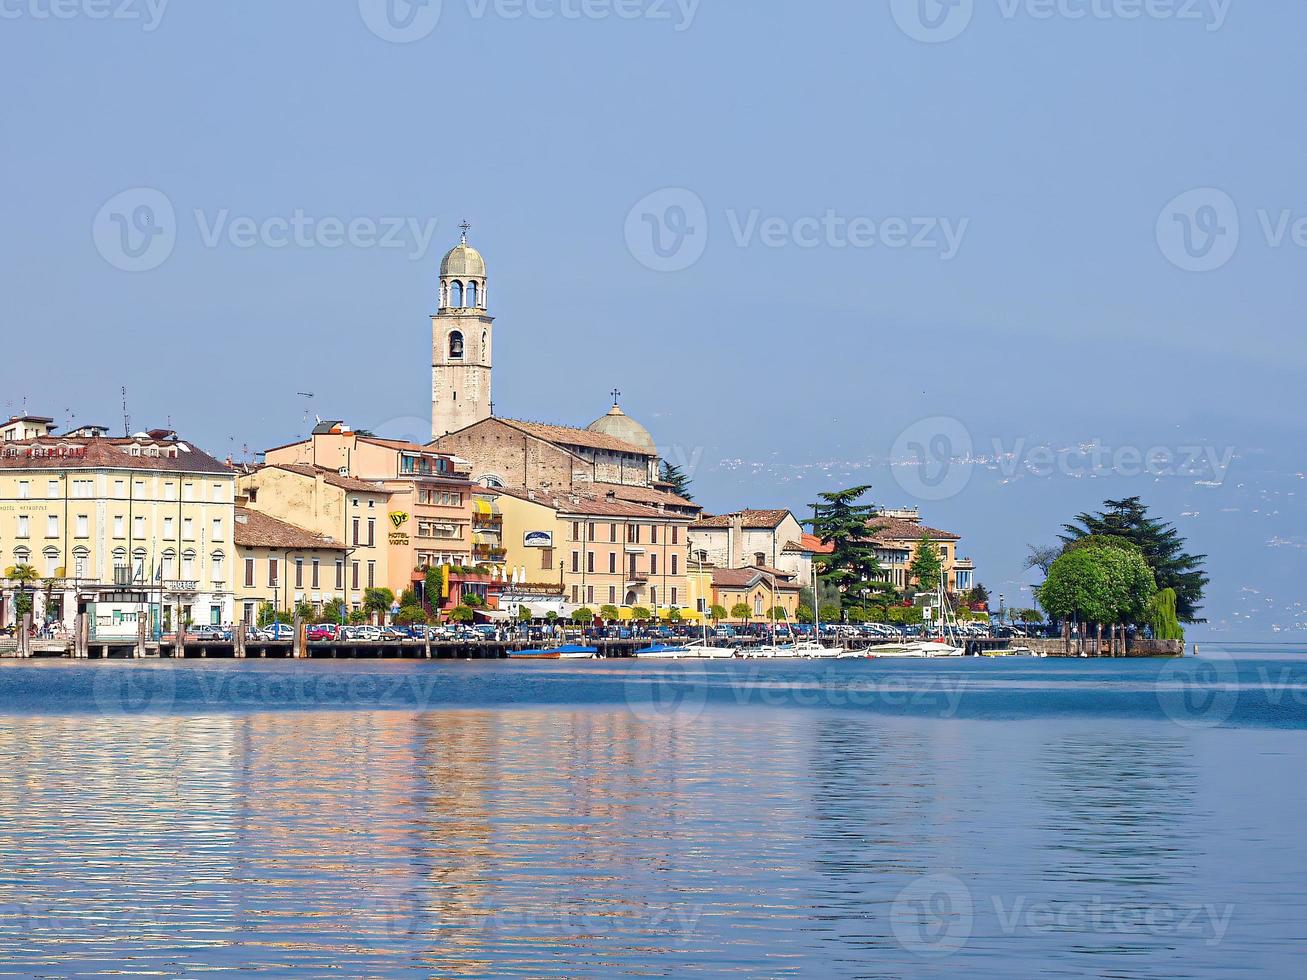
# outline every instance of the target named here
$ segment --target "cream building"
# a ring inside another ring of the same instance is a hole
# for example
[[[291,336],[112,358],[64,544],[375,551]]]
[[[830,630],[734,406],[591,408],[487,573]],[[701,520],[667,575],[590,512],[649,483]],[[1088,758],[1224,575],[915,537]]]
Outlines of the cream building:
[[[344,600],[360,593],[350,591],[345,559],[346,547],[338,541],[244,507],[238,507],[235,513],[234,536],[238,560],[237,599],[241,620],[246,623],[256,623],[259,608],[266,604],[279,611],[292,611],[302,602],[307,602],[320,612],[324,604],[338,598]]]
[[[31,566],[44,581],[35,584],[35,620],[58,620],[71,628],[79,611],[91,613],[93,636],[136,636],[136,622],[144,617],[155,635],[174,629],[178,623],[219,624],[232,622],[234,611],[233,570],[234,474],[226,465],[167,431],[157,430],[130,438],[44,435],[0,441],[0,568],[6,577],[0,595],[0,625],[14,622],[18,587],[11,577],[17,566]],[[31,430],[14,430],[12,422],[4,431],[21,437]]]
[[[398,596],[407,586],[411,566],[405,554],[395,575],[391,570],[392,493],[381,485],[342,475],[336,471],[304,464],[286,463],[249,468],[240,472],[237,479],[238,500],[248,511],[263,514],[318,540],[329,539],[343,551],[331,557],[331,567],[311,577],[310,585],[291,590],[298,593],[294,601],[308,601],[318,607],[339,597],[352,609],[362,608],[365,588],[386,585]],[[261,564],[257,588],[270,589]]]
[[[692,610],[695,604],[688,576],[690,517],[661,508],[620,500],[612,492],[600,496],[577,492],[556,493],[518,488],[499,488],[506,570],[529,583],[562,583],[569,610],[584,606],[596,611],[605,604],[628,609],[640,606],[653,610]]]
[[[748,509],[729,514],[704,517],[692,524],[690,531],[692,553],[697,560],[726,569],[764,566],[774,568],[791,577],[801,586],[810,586],[812,579],[811,552],[802,546],[803,528],[789,510],[781,508],[757,510]]]
[[[358,433],[341,421],[326,421],[316,426],[309,439],[266,451],[265,460],[270,467],[301,466],[333,471],[338,475],[371,484],[389,496],[384,508],[364,507],[364,513],[351,514],[346,543],[351,547],[376,547],[380,541],[389,549],[384,566],[362,567],[365,583],[370,580],[399,594],[421,578],[421,569],[442,565],[471,565],[472,551],[473,486],[467,461],[430,447]],[[276,511],[277,516],[303,526],[304,522],[291,511]]]

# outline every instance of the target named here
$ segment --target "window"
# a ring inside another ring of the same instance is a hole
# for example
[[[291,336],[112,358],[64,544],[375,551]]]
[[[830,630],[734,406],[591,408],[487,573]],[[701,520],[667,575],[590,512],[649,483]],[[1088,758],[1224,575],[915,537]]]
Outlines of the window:
[[[170,501],[176,500],[177,489],[175,484],[171,482],[164,483],[164,499]]]
[[[75,577],[79,579],[85,578],[87,575],[89,552],[83,548],[79,548],[74,553],[74,561]]]
[[[118,499],[125,499],[126,495],[126,481],[121,479],[114,482],[114,497]]]
[[[658,575],[658,557],[657,553],[651,553],[649,557],[650,571],[650,575]]]
[[[303,580],[304,563],[302,557],[295,559],[295,588],[299,589],[303,588]]]
[[[57,515],[47,515],[47,523],[46,538],[55,538],[59,537],[59,519]]]
[[[163,538],[166,540],[173,540],[175,536],[174,531],[174,519],[171,517],[165,517],[163,523]]]
[[[53,550],[48,550],[44,553],[45,561],[45,578],[53,578],[57,577],[59,557],[57,551]]]
[[[368,518],[367,523],[367,547],[371,548],[375,546],[375,536],[376,518]]]
[[[194,483],[187,483],[183,485],[183,501],[190,502],[194,499]]]
[[[192,582],[195,578],[195,554],[192,550],[183,553],[182,561],[181,578]]]
[[[160,570],[160,577],[163,579],[174,579],[175,553],[171,551],[166,551],[162,558]]]
[[[580,559],[579,552],[573,551],[571,554],[571,558],[572,572],[575,573],[579,572],[580,568]]]
[[[477,307],[477,285],[475,281],[468,281],[466,289],[466,305],[469,307]]]
[[[461,308],[463,304],[463,288],[461,282],[455,280],[450,282],[449,287],[449,305],[453,308]]]
[[[658,594],[656,585],[650,588],[650,602],[656,611],[658,604]]]
[[[541,549],[540,553],[542,570],[552,570],[553,564],[554,553],[553,549]]]
[[[133,518],[133,537],[142,541],[145,537],[145,518],[142,516],[137,516]]]
[[[216,542],[223,540],[223,522],[221,518],[215,518],[212,522],[212,529],[211,540]]]
[[[587,573],[594,573],[595,569],[595,555],[593,551],[587,552]]]
[[[674,553],[670,556],[671,568],[671,574],[674,576],[678,574],[678,555]]]
[[[73,483],[73,497],[81,499],[88,499],[94,496],[94,480],[75,480]]]
[[[658,525],[651,525],[650,532],[650,544],[658,544]]]
[[[678,590],[676,587],[672,587],[670,591],[670,605],[674,606],[678,606]]]
[[[593,605],[594,601],[594,586],[587,586],[587,596],[586,600],[589,604]]]
[[[367,578],[368,588],[374,588],[376,584],[376,578],[375,574],[376,570],[376,561],[368,561]]]
[[[274,558],[268,560],[268,583],[271,588],[277,588],[279,583],[278,578],[279,569],[278,560]]]
[[[679,527],[674,525],[671,528],[671,543],[675,545],[679,543]]]
[[[122,515],[115,515],[113,518],[113,536],[120,539],[125,537],[125,517]]]
[[[462,359],[464,356],[464,339],[462,333],[458,331],[454,331],[450,334],[449,341],[449,357],[452,359]]]
[[[75,536],[79,538],[85,538],[89,537],[89,515],[77,515],[75,518]]]
[[[212,484],[212,502],[221,503],[225,502],[225,490],[223,484]]]
[[[360,543],[360,529],[361,523],[360,518],[352,518],[352,543],[356,548]],[[355,501],[355,505],[357,506],[357,501]]]
[[[588,525],[589,540],[592,542],[597,540],[597,525],[593,522]]]
[[[17,525],[16,536],[19,538],[27,538],[30,536],[29,525],[29,518],[23,514],[17,517]]]
[[[754,617],[761,617],[763,613],[763,601],[761,593],[755,595],[754,600]]]
[[[311,588],[317,590],[320,586],[320,559],[314,558],[311,563]]]
[[[335,563],[335,588],[343,592],[344,586],[344,562],[338,559]]]
[[[572,524],[572,540],[576,541],[580,540],[580,523],[574,521]]]
[[[609,587],[608,602],[610,604],[616,604],[616,589],[613,585]]]
[[[610,552],[609,557],[609,568],[608,570],[610,574],[615,574],[617,570],[616,564],[617,560],[617,556],[615,552]]]
[[[190,541],[194,540],[194,523],[193,518],[186,517],[182,521],[182,539]]]
[[[360,563],[356,561],[351,563],[351,572],[352,590],[357,591],[360,587]]]
[[[211,572],[212,578],[215,583],[220,583],[224,581],[224,555],[220,552],[216,552],[211,555]]]
[[[30,481],[23,480],[18,482],[18,499],[30,499]]]
[[[610,542],[618,542],[617,532],[618,526],[615,522],[609,525],[609,538]]]
[[[56,480],[49,480],[47,488],[47,496],[50,498],[56,498],[60,496],[59,482]]]

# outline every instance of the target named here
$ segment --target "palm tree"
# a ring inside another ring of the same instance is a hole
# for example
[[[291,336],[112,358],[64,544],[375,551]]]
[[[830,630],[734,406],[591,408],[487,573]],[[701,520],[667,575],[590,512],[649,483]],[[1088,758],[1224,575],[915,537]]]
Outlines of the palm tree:
[[[32,609],[31,599],[27,594],[29,585],[41,578],[39,572],[29,564],[21,564],[10,568],[6,572],[6,578],[19,583],[19,593],[15,601],[15,610],[19,618]]]

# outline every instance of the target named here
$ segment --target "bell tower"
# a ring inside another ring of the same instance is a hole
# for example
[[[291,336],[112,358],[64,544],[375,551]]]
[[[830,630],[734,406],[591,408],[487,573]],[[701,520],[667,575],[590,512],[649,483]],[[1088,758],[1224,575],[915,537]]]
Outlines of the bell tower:
[[[491,416],[492,344],[493,318],[487,314],[487,283],[485,263],[480,253],[466,243],[470,225],[464,221],[460,243],[445,255],[440,267],[438,308],[432,319],[433,345],[432,438],[437,439]]]

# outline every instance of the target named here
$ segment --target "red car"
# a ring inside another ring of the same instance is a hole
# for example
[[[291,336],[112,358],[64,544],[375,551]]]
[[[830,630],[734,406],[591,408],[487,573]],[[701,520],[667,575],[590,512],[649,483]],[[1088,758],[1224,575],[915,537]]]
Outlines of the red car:
[[[316,624],[307,627],[307,640],[311,642],[334,641],[340,639],[341,627],[337,624]]]

